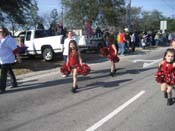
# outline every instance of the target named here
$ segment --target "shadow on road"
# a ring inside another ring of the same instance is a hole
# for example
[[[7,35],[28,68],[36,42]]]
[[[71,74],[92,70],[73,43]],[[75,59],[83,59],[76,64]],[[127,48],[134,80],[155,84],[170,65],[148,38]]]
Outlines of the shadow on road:
[[[131,79],[126,79],[122,80],[119,80],[107,82],[97,82],[90,84],[86,85],[86,86],[79,89],[78,88],[78,92],[84,91],[96,88],[102,87],[106,88],[110,88],[118,86],[122,83],[123,83],[133,80]]]
[[[107,79],[111,77],[109,74],[110,69],[101,70],[93,71],[92,70],[91,74],[99,74],[95,76],[90,76],[90,75],[83,77],[85,76],[82,76],[78,77],[78,82],[86,81],[90,80],[94,80],[95,78],[95,82],[91,82],[93,83],[87,85],[80,90],[81,91],[90,89],[100,87],[112,87],[117,86],[121,83],[127,82],[133,80],[131,79],[118,80],[110,82],[105,82],[103,81],[105,80],[100,78],[105,78]],[[41,82],[43,83],[27,84],[22,84],[24,82],[19,83],[22,85],[17,88],[11,89],[12,90],[7,90],[6,93],[11,93],[21,91],[31,90],[41,88],[51,88],[51,86],[57,86],[57,84],[59,89],[59,85],[70,84],[72,83],[72,76],[69,76],[69,77],[61,79],[51,81]],[[139,69],[135,69],[127,70],[124,68],[119,68],[117,71],[116,75],[114,77],[123,75],[128,74],[138,74],[145,71],[153,69],[157,68],[156,67],[152,67],[152,68]],[[31,80],[33,81],[37,81],[37,79],[33,79],[35,80]],[[30,79],[30,81],[26,81],[26,83],[31,81]],[[72,86],[70,85],[69,85],[70,87]]]

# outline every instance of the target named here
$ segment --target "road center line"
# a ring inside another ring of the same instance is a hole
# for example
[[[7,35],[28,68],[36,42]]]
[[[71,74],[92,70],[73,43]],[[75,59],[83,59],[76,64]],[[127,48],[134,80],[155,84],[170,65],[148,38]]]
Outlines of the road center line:
[[[140,97],[146,92],[144,90],[140,92],[129,100],[119,107],[105,117],[93,125],[89,128],[84,131],[94,131],[101,126],[106,122],[108,121],[116,115],[121,111],[132,103]]]

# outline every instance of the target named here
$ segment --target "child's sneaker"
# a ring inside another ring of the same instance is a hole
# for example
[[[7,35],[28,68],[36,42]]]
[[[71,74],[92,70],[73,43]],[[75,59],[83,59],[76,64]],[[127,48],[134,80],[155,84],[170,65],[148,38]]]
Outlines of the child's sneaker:
[[[167,105],[169,106],[173,104],[172,98],[168,98],[167,101]]]
[[[164,98],[168,98],[168,93],[166,92],[164,92]]]
[[[76,87],[72,87],[71,91],[73,92],[71,93],[77,93],[77,88]]]
[[[114,77],[114,73],[112,72],[110,72],[110,76]]]

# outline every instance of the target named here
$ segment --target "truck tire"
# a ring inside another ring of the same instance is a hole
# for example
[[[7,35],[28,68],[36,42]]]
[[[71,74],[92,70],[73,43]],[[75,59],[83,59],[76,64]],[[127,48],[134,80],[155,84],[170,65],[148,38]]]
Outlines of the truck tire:
[[[42,52],[42,55],[45,61],[50,61],[54,59],[54,53],[52,49],[53,48],[48,47],[46,48],[44,48]]]

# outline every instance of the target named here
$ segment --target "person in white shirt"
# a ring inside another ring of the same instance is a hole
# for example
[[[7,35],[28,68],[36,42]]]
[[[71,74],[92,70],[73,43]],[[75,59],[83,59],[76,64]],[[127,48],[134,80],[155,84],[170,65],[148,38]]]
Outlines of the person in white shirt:
[[[64,41],[63,50],[63,54],[64,62],[67,62],[67,58],[69,51],[69,44],[70,40],[73,40],[72,36],[72,32],[70,31],[67,32],[67,37]]]
[[[15,61],[15,55],[19,63],[21,61],[19,56],[18,51],[17,45],[14,39],[10,36],[8,31],[6,27],[0,26],[0,58],[1,70],[1,74],[0,89],[1,93],[4,93],[6,88],[7,74],[9,73],[11,79],[12,87],[17,87],[17,84],[15,76],[12,69],[12,65]]]
[[[72,37],[72,32],[70,31],[67,32],[67,37],[64,41],[63,49],[63,53],[64,63],[68,62],[67,61],[67,59],[69,52],[69,42],[74,39]],[[66,75],[62,75],[62,77],[68,77]]]
[[[136,39],[136,33],[134,31],[131,36],[131,46],[133,53],[135,51]]]

